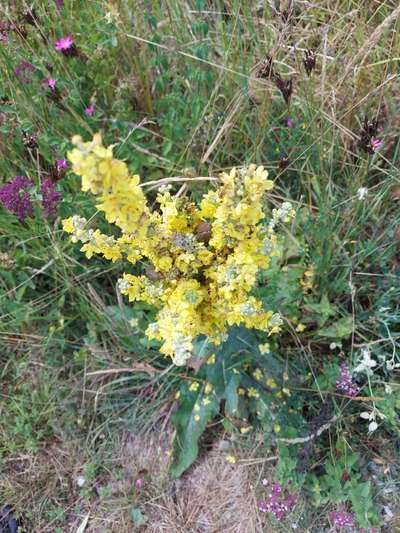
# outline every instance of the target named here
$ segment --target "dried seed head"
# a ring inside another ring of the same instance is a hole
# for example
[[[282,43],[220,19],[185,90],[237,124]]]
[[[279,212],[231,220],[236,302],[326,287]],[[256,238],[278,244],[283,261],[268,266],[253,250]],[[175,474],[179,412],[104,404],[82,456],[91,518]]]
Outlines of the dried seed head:
[[[204,222],[204,221],[199,223],[196,229],[195,234],[196,238],[199,242],[208,243],[211,237],[211,226],[208,222]]]
[[[309,49],[307,49],[304,54],[303,63],[308,76],[310,76],[313,70],[315,70],[316,66],[316,56],[314,51]]]

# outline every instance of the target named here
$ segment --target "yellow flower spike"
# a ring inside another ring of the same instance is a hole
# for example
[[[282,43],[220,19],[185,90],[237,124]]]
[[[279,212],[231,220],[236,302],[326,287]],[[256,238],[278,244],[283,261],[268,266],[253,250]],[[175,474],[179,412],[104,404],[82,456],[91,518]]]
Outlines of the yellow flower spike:
[[[266,384],[269,388],[273,388],[271,389],[277,388],[277,385],[274,379],[273,378],[269,378],[266,380]]]
[[[207,364],[210,365],[215,363],[216,358],[215,354],[212,354],[207,360]]]
[[[189,390],[192,391],[197,391],[199,388],[199,384],[198,382],[194,382],[189,386]]]
[[[262,371],[258,368],[253,372],[253,376],[257,381],[261,381],[263,377],[263,375]]]
[[[299,323],[296,328],[296,331],[299,332],[303,332],[306,328],[305,324]]]
[[[194,419],[196,422],[200,421],[200,416],[199,415],[195,415],[194,418]]]
[[[202,404],[206,406],[207,405],[211,403],[211,400],[207,397],[205,397],[204,399],[203,397]]]
[[[280,254],[275,225],[293,217],[295,212],[287,201],[272,210],[272,216],[266,217],[264,211],[264,194],[274,186],[263,167],[254,165],[225,172],[216,188],[207,192],[197,206],[187,197],[160,191],[156,199],[160,207],[151,211],[138,176],[130,176],[126,163],[115,158],[112,146],[103,147],[101,134],[96,134],[91,141],[85,142],[78,135],[73,138],[74,147],[68,154],[73,169],[82,179],[82,190],[89,191],[98,198],[97,208],[104,213],[105,219],[119,228],[121,236],[113,237],[102,234],[99,230],[88,228],[86,220],[76,215],[62,222],[64,230],[71,235],[71,241],[83,243],[81,249],[89,258],[96,254],[114,262],[123,258],[143,269],[137,276],[125,271],[118,283],[119,291],[131,301],[144,301],[157,309],[157,315],[146,331],[147,337],[161,342],[160,352],[171,359],[176,366],[185,365],[191,357],[195,341],[201,334],[217,345],[225,341],[230,326],[242,324],[263,331],[269,335],[280,332],[282,320],[279,314],[263,310],[263,303],[250,295],[256,283],[260,270],[268,267],[272,256]],[[302,282],[309,287],[313,278],[304,274]],[[215,353],[207,359],[207,364],[215,364]],[[263,353],[268,353],[267,342]],[[249,394],[259,394],[250,390]]]
[[[213,387],[210,383],[206,383],[205,389],[204,390],[205,394],[209,394],[213,391]]]
[[[235,464],[237,461],[236,457],[232,455],[226,455],[225,458],[226,461],[231,464]]]

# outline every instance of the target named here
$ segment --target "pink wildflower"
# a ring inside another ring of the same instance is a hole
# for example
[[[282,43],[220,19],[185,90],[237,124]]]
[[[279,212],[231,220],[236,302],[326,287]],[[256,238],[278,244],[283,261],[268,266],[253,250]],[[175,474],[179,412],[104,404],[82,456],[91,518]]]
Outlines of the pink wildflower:
[[[59,159],[55,161],[57,162],[56,163],[57,169],[66,169],[68,166],[68,164],[66,160],[64,159]]]
[[[289,129],[290,128],[293,126],[293,119],[290,117],[288,117],[286,121],[286,125]]]
[[[286,490],[279,484],[272,484],[271,492],[266,501],[262,500],[258,502],[258,508],[261,512],[273,514],[277,520],[281,521],[285,517],[288,512],[292,510],[297,500],[297,495],[291,494]]]
[[[370,143],[371,147],[371,148],[374,152],[379,150],[383,145],[383,141],[375,137],[371,137]]]
[[[46,78],[43,80],[43,84],[47,87],[51,89],[55,89],[56,84],[56,80],[51,78]]]
[[[65,36],[58,40],[55,44],[55,48],[66,56],[68,57],[79,56],[80,54],[75,44],[74,39],[72,36]]]
[[[74,46],[74,38],[71,36],[67,36],[65,37],[60,38],[62,39],[57,40],[55,44],[55,48],[59,51],[64,52]]]
[[[330,519],[333,523],[334,527],[338,530],[344,529],[348,527],[354,526],[354,519],[352,514],[347,512],[343,510],[339,511],[335,511],[328,514]]]
[[[85,112],[88,116],[92,116],[94,114],[95,110],[95,106],[96,105],[92,104],[85,109]]]
[[[135,487],[137,490],[141,490],[143,488],[143,484],[144,484],[143,478],[140,478],[136,479],[134,483]]]

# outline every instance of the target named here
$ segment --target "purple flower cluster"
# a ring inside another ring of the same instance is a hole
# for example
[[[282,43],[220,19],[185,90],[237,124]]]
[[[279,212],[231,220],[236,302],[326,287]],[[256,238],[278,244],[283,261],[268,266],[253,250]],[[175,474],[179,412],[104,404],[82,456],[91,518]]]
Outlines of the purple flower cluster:
[[[12,181],[0,187],[0,201],[4,207],[17,216],[20,221],[24,221],[26,217],[32,216],[33,210],[30,194],[28,190],[33,187],[33,183],[27,176],[16,176]]]
[[[353,382],[353,379],[349,371],[349,369],[345,363],[341,363],[340,368],[340,378],[336,382],[336,387],[338,391],[349,396],[357,396],[361,388]]]
[[[297,500],[297,495],[291,494],[286,490],[279,484],[272,484],[271,492],[267,499],[259,501],[258,508],[261,512],[273,514],[277,520],[281,521],[286,515],[294,506]]]
[[[353,527],[354,525],[354,519],[352,514],[342,510],[340,511],[336,511],[329,513],[329,517],[333,524],[336,529],[339,530],[349,527]]]
[[[37,69],[30,62],[26,61],[21,61],[19,65],[14,69],[14,73],[16,77],[20,80],[21,83],[26,84],[30,83],[32,81],[30,75]]]
[[[41,187],[42,200],[42,204],[46,217],[50,218],[55,216],[57,211],[57,206],[61,199],[61,194],[55,189],[55,185],[51,179],[47,178],[42,182]]]
[[[0,203],[8,210],[15,215],[20,221],[24,221],[28,217],[33,216],[33,204],[30,189],[35,186],[31,179],[25,176],[16,176],[12,181],[0,187]],[[55,185],[51,178],[47,178],[42,181],[40,190],[42,198],[41,203],[46,218],[51,218],[55,216],[57,211],[57,207],[61,199],[61,194],[56,190]],[[65,172],[67,165],[66,160],[57,160],[55,167],[60,174]]]
[[[9,40],[8,33],[8,32],[10,29],[10,28],[9,24],[4,22],[0,22],[0,43],[7,44]]]

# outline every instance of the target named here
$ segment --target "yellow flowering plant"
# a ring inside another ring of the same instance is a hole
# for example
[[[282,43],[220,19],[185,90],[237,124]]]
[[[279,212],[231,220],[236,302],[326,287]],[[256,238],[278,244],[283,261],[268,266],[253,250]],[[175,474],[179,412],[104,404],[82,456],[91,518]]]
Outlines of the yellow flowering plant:
[[[278,242],[276,228],[279,222],[287,222],[294,214],[291,204],[286,201],[267,218],[264,211],[265,195],[274,186],[263,166],[252,165],[222,173],[216,188],[208,191],[197,204],[186,196],[173,195],[167,190],[159,189],[155,208],[151,209],[143,190],[145,185],[137,175],[131,176],[126,163],[114,158],[112,146],[103,147],[101,134],[96,134],[91,142],[83,142],[80,136],[73,137],[74,148],[68,154],[74,172],[82,178],[82,190],[91,192],[98,200],[96,208],[104,213],[106,220],[120,229],[120,237],[109,236],[89,227],[87,219],[75,215],[63,221],[63,229],[71,234],[73,242],[83,243],[81,250],[89,259],[96,253],[113,262],[124,259],[132,265],[131,271],[124,273],[118,284],[120,292],[132,302],[144,301],[158,309],[156,320],[147,327],[146,336],[161,342],[160,352],[171,358],[175,365],[185,365],[192,356],[195,340],[202,334],[217,346],[224,340],[230,327],[239,324],[265,332],[269,335],[280,331],[282,320],[279,314],[264,308],[262,301],[252,295],[260,270],[267,268],[272,257],[278,254]]]
[[[68,155],[74,172],[82,177],[82,190],[91,192],[97,199],[97,209],[103,212],[107,221],[120,228],[116,236],[106,235],[91,226],[85,218],[75,215],[63,221],[64,230],[70,234],[73,242],[81,242],[81,250],[89,258],[96,254],[114,262],[122,260],[129,268],[118,281],[118,290],[132,302],[144,302],[156,310],[155,320],[146,329],[147,338],[160,342],[160,352],[179,366],[187,365],[199,368],[193,381],[183,380],[175,397],[180,404],[172,419],[176,429],[171,473],[178,476],[196,459],[198,451],[198,441],[209,421],[217,415],[223,401],[225,416],[239,420],[241,435],[251,431],[250,419],[251,413],[264,413],[271,398],[282,398],[283,394],[275,380],[283,372],[274,366],[269,343],[259,345],[255,331],[259,331],[264,339],[280,331],[282,323],[280,314],[264,307],[264,298],[257,297],[257,283],[261,272],[266,272],[273,258],[276,270],[280,246],[277,230],[281,222],[288,222],[295,214],[289,202],[267,212],[267,195],[274,185],[263,166],[251,165],[222,173],[216,184],[196,202],[186,195],[173,195],[165,188],[159,187],[154,207],[150,205],[144,192],[147,183],[141,183],[139,177],[130,175],[126,163],[114,158],[112,147],[103,147],[101,136],[97,133],[92,140],[84,143],[80,137],[73,138],[74,147]],[[150,185],[160,185],[168,181],[164,179]]]

